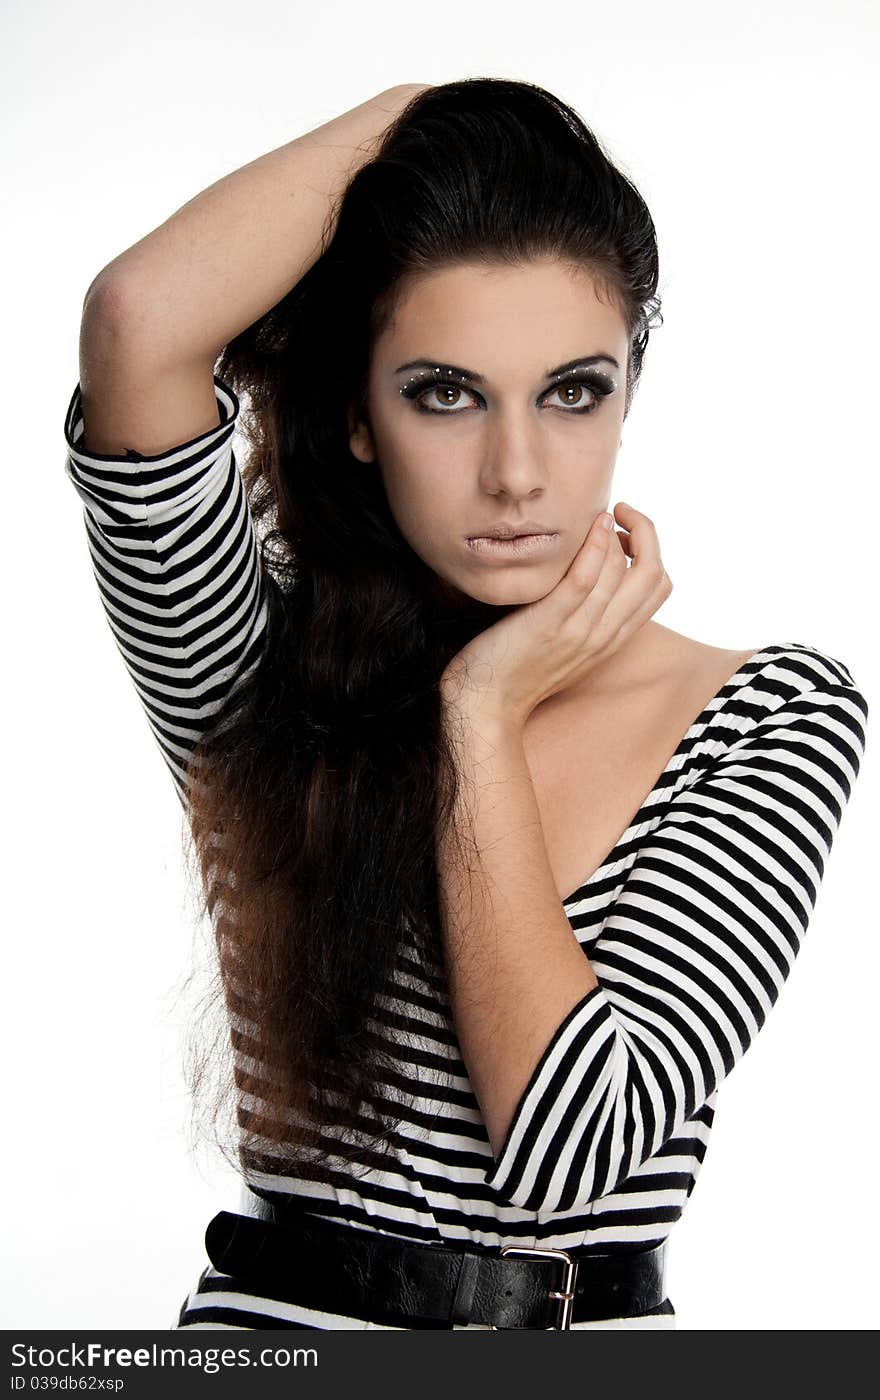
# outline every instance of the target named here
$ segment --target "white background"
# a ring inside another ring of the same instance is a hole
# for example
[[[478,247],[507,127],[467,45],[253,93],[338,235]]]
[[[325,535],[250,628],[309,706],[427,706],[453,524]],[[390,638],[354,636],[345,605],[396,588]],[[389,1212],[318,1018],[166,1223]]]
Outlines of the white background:
[[[574,105],[644,194],[659,230],[664,326],[653,333],[612,490],[654,518],[675,591],[658,616],[666,626],[720,646],[748,648],[786,640],[812,644],[846,662],[869,701],[877,691],[876,290],[877,7],[864,3],[705,3],[419,5],[151,0],[149,6],[7,0],[2,21],[6,69],[0,97],[7,139],[4,228],[4,504],[6,877],[2,1327],[169,1328],[204,1263],[203,1230],[216,1210],[237,1207],[237,1181],[223,1161],[190,1147],[181,1063],[194,990],[183,985],[202,946],[186,899],[178,802],[100,607],[77,496],[64,474],[63,418],[76,381],[81,297],[98,270],[217,178],[391,85],[484,75],[537,81]],[[869,753],[843,822],[799,961],[760,1038],[724,1086],[702,1176],[670,1242],[669,1288],[681,1329],[846,1329],[877,1325],[877,1070],[876,769]]]

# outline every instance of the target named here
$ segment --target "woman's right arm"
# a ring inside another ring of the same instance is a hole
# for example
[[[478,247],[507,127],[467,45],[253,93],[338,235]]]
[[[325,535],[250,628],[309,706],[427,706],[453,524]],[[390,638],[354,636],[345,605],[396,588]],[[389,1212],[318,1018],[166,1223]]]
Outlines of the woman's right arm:
[[[85,300],[80,350],[81,374],[65,418],[66,472],[82,500],[89,551],[105,615],[184,806],[188,796],[187,766],[193,750],[230,691],[259,663],[268,615],[258,543],[232,444],[239,410],[236,394],[212,373],[217,352],[286,293],[320,253],[320,233],[330,211],[329,202],[366,158],[376,138],[416,88],[394,89],[235,173],[197,197],[98,276]]]
[[[357,169],[373,156],[388,125],[408,101],[426,85],[408,84],[391,88],[220,179],[185,204],[158,227],[111,261],[95,278],[85,295],[80,338],[80,373],[86,446],[97,453],[115,453],[130,448],[143,454],[158,454],[218,425],[212,369],[222,348],[282,299],[321,255],[323,230],[332,235],[331,207]]]

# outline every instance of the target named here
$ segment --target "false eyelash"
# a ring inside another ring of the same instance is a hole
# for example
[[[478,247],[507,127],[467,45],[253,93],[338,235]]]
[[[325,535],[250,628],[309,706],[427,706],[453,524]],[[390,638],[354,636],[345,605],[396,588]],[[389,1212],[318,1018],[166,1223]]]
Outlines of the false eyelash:
[[[418,411],[432,413],[439,416],[455,416],[455,410],[425,408],[418,401],[422,395],[437,387],[447,386],[461,388],[480,399],[481,395],[464,380],[438,369],[423,370],[400,388],[401,395],[416,402]],[[594,370],[577,371],[573,370],[559,376],[555,384],[545,391],[547,395],[569,384],[579,384],[589,389],[597,396],[589,406],[563,408],[563,412],[574,414],[587,414],[597,411],[603,398],[612,393],[617,386],[609,376]]]

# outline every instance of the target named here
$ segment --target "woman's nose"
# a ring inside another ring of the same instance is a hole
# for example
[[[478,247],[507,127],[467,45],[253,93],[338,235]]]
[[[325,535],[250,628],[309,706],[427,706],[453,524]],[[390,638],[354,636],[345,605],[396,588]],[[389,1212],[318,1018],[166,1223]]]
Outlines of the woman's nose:
[[[515,497],[526,496],[546,482],[546,463],[544,459],[544,448],[538,428],[517,415],[499,416],[486,438],[482,468],[483,483],[486,487],[495,491],[504,491]]]

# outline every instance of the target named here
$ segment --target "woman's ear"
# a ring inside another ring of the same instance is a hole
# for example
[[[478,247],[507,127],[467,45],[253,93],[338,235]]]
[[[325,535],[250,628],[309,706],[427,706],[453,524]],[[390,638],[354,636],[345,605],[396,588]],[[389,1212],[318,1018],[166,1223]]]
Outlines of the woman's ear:
[[[365,463],[374,462],[376,458],[375,446],[369,424],[362,418],[357,418],[355,409],[350,407],[348,417],[350,450],[357,459]]]

